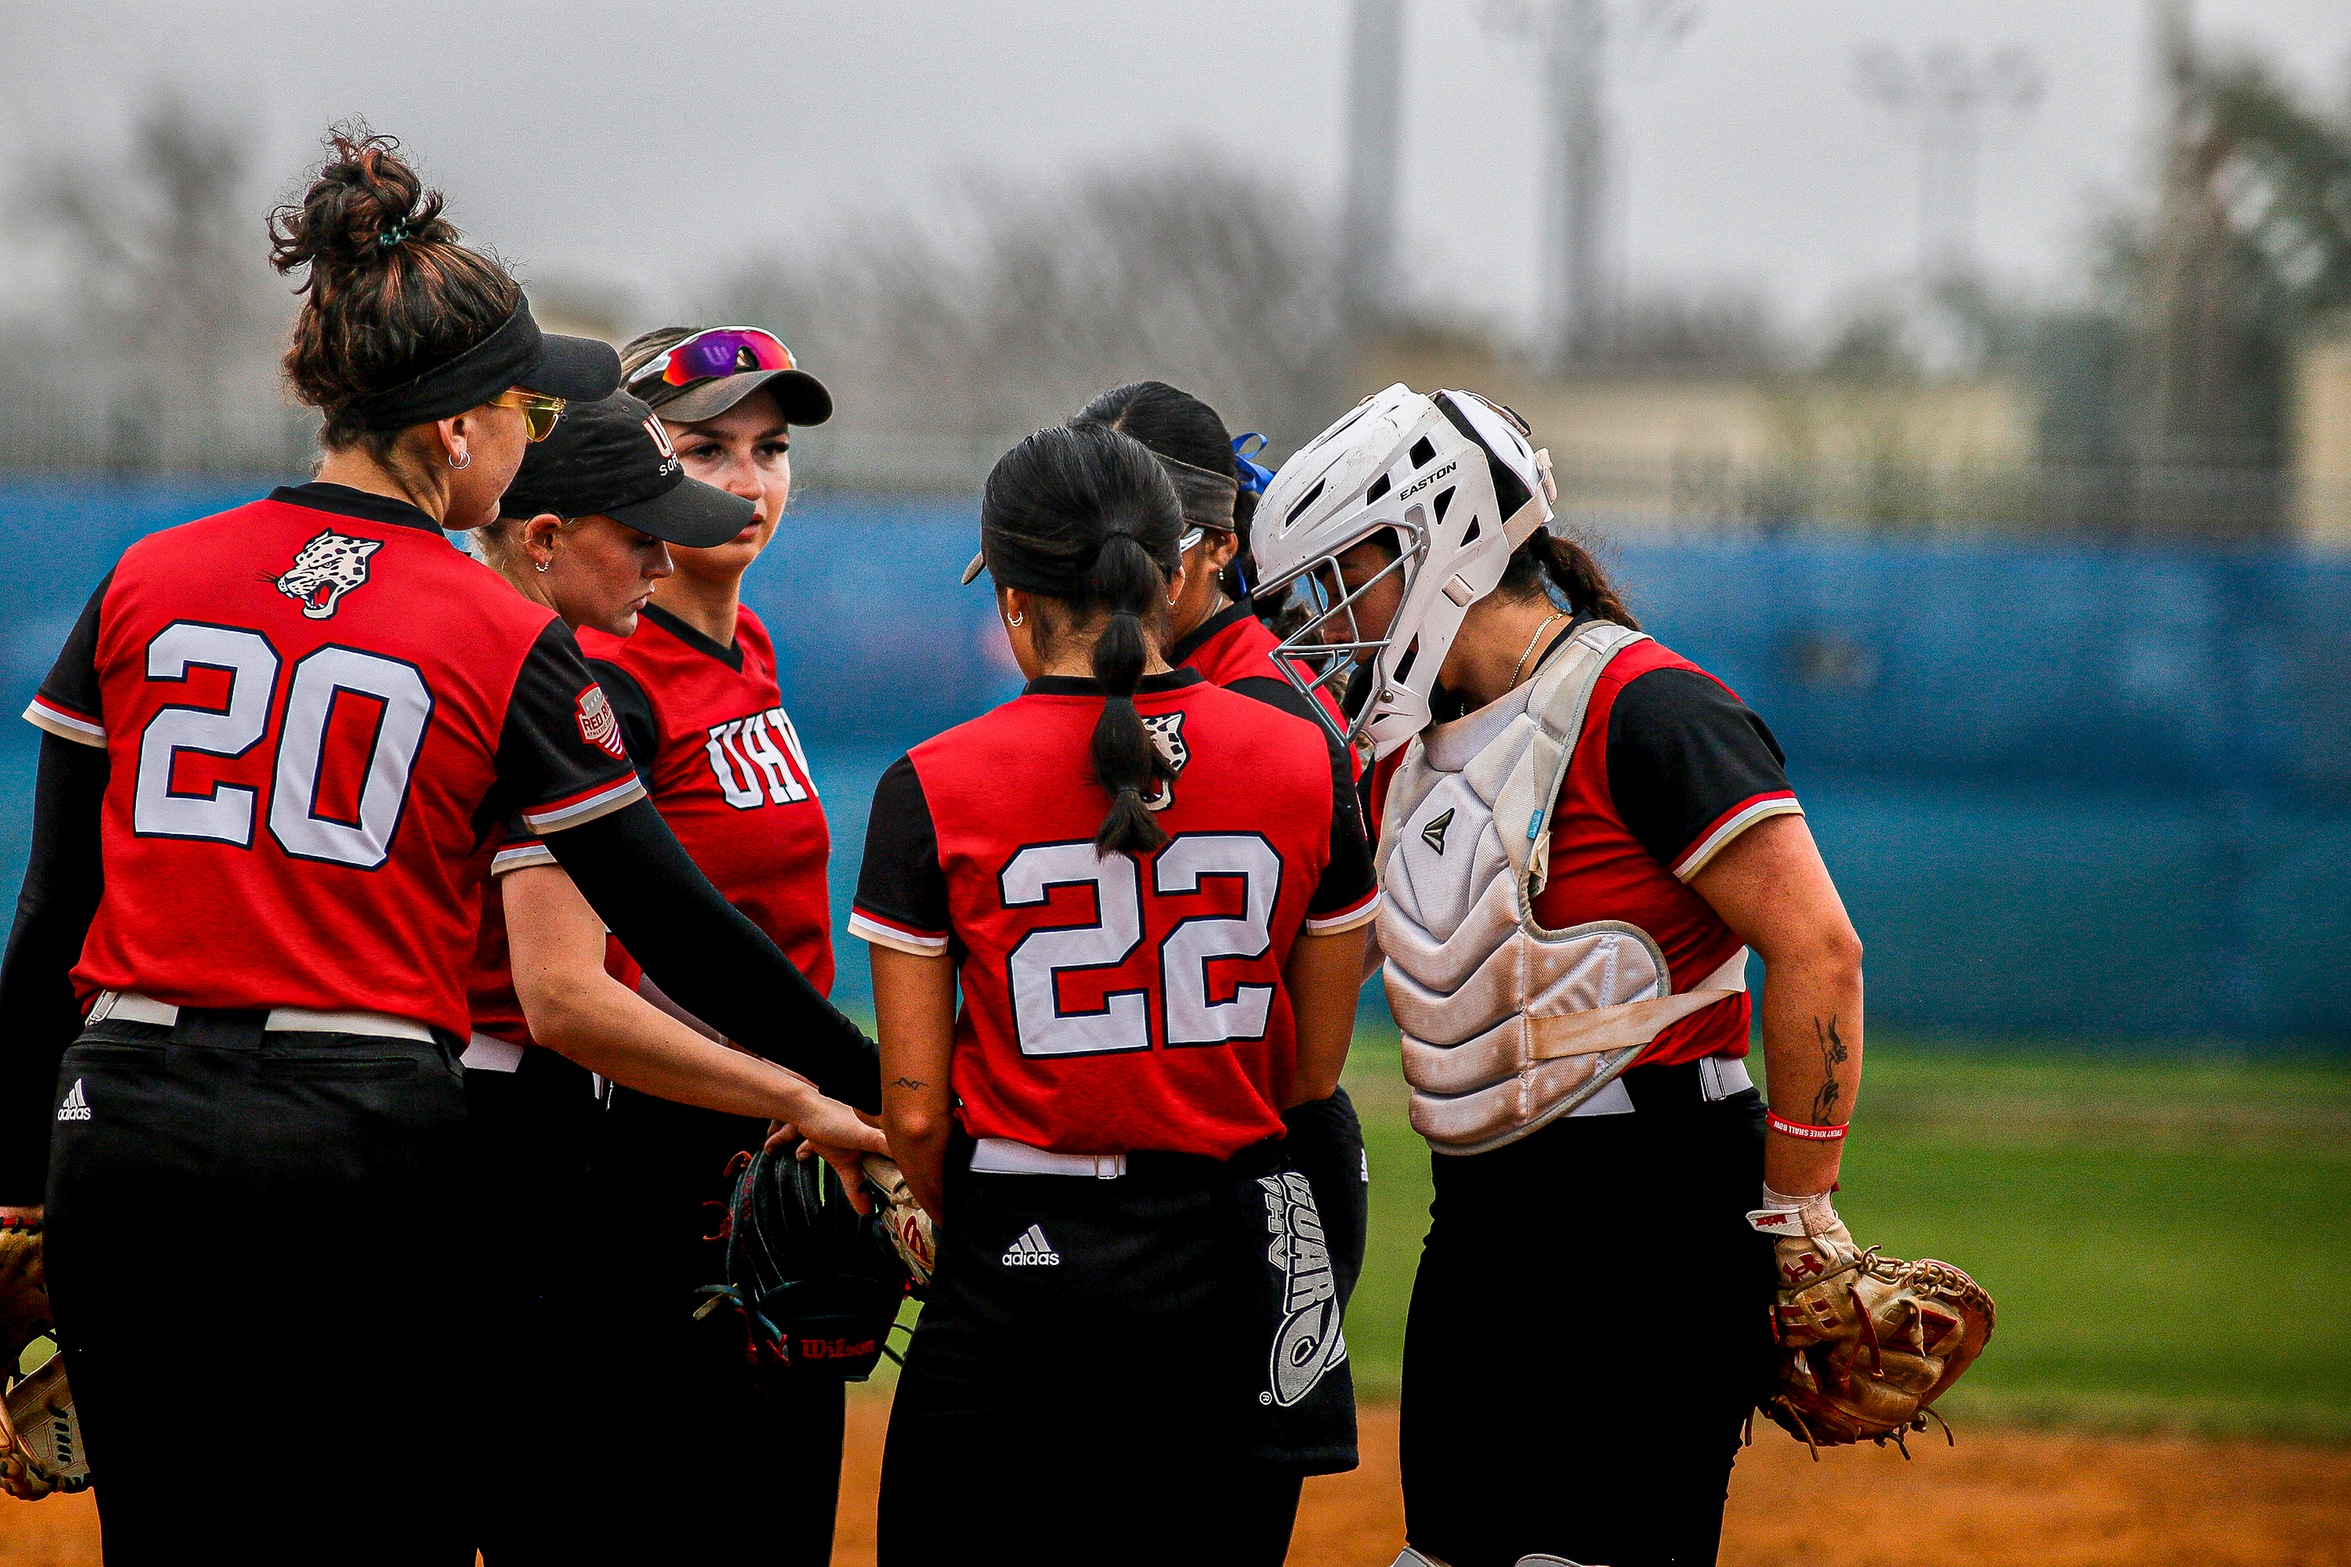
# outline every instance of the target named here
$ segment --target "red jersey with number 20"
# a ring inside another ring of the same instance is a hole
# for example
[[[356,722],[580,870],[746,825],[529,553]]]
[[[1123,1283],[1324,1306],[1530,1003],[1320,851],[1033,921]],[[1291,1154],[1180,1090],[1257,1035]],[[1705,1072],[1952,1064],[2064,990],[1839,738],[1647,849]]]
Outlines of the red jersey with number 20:
[[[429,516],[402,502],[314,483],[151,536],[132,546],[94,596],[26,716],[53,736],[106,749],[112,765],[101,817],[104,892],[74,976],[81,991],[133,990],[182,1006],[375,1011],[467,1033],[463,971],[472,951],[488,837],[513,815],[540,833],[574,826],[643,798],[607,703],[563,624],[450,544]]]
[[[965,1131],[1073,1154],[1161,1150],[1223,1158],[1283,1130],[1278,1108],[1295,1072],[1296,1037],[1282,971],[1301,930],[1342,931],[1370,921],[1379,899],[1343,762],[1317,725],[1202,681],[1189,669],[1145,679],[1135,702],[1175,773],[1157,817],[1171,841],[1156,853],[1097,855],[1092,842],[1108,803],[1090,768],[1089,741],[1104,701],[1091,681],[1043,677],[1013,702],[916,747],[877,786],[851,933],[912,954],[955,954],[965,1003],[956,1025],[951,1081]]]

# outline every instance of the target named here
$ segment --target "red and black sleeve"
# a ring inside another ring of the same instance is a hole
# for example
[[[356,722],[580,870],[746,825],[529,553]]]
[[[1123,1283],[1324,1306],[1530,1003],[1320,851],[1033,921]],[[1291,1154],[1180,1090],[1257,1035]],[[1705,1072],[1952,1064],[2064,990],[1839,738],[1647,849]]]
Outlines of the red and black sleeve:
[[[1332,772],[1328,859],[1308,908],[1306,930],[1319,934],[1346,931],[1367,923],[1378,914],[1379,894],[1372,852],[1365,835],[1352,770],[1346,753],[1318,723],[1315,731],[1324,738]]]
[[[1783,751],[1765,722],[1716,680],[1694,669],[1661,667],[1635,677],[1618,694],[1608,719],[1608,771],[1610,792],[1620,819],[1639,842],[1678,878],[1687,881],[1745,829],[1774,814],[1802,814],[1786,776]]]
[[[900,757],[877,782],[849,930],[865,941],[922,956],[944,955],[950,951],[951,935],[947,885],[939,857],[936,827],[921,782],[910,757]]]
[[[97,665],[97,647],[103,602],[111,586],[113,574],[110,570],[86,602],[58,657],[23,715],[28,721],[57,738],[88,747],[103,748],[106,742]]]

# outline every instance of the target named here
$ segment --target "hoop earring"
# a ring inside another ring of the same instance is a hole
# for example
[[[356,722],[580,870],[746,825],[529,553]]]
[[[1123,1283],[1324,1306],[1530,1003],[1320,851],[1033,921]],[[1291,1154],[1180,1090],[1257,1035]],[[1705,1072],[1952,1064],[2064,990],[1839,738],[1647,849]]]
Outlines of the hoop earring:
[[[1022,626],[1025,622],[1025,613],[1017,613],[1006,617],[1006,625],[1013,627]]]
[[[455,470],[463,470],[469,467],[472,460],[472,454],[468,451],[459,455],[452,455],[447,458],[448,466]]]
[[[534,561],[534,567],[537,572],[544,573],[550,569],[551,565],[551,560]]]

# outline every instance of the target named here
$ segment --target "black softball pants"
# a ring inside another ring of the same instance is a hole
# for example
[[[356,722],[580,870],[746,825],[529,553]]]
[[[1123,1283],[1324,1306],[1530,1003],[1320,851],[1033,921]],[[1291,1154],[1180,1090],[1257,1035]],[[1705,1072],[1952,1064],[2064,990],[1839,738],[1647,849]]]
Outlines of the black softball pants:
[[[761,1146],[767,1124],[616,1089],[597,1129],[591,1184],[600,1234],[597,1315],[606,1398],[633,1411],[628,1439],[661,1479],[652,1484],[602,1485],[591,1512],[606,1560],[618,1562],[723,1562],[735,1567],[827,1567],[832,1554],[843,1455],[845,1383],[821,1377],[795,1379],[773,1395],[760,1392],[737,1356],[714,1354],[712,1338],[692,1319],[704,1286],[723,1281],[722,1227],[733,1155]]]
[[[90,1026],[63,1056],[49,1178],[46,1257],[61,1344],[85,1432],[109,1567],[186,1562],[412,1564],[466,1563],[457,1470],[472,1456],[450,1372],[463,1246],[458,1202],[464,1110],[454,1044],[328,1033],[264,1033],[261,1013],[184,1010],[173,1028],[110,1019]]]
[[[949,1150],[948,1214],[939,1231],[940,1263],[893,1404],[881,1485],[878,1554],[881,1567],[1012,1560],[1038,1567],[1192,1567],[1277,1567],[1285,1557],[1298,1502],[1300,1474],[1239,1459],[1244,1431],[1233,1412],[1261,1358],[1237,1274],[1225,1164],[1166,1153],[1133,1155],[1122,1178],[970,1172],[970,1144],[958,1136]]]
[[[1542,1551],[1614,1567],[1698,1567],[1715,1562],[1728,1483],[1744,1420],[1768,1377],[1773,1279],[1769,1242],[1744,1222],[1760,1195],[1765,1109],[1755,1089],[1707,1102],[1694,1064],[1627,1072],[1634,1113],[1561,1119],[1516,1143],[1476,1156],[1433,1155],[1435,1198],[1408,1319],[1401,1408],[1401,1460],[1409,1543],[1455,1567],[1506,1567]]]

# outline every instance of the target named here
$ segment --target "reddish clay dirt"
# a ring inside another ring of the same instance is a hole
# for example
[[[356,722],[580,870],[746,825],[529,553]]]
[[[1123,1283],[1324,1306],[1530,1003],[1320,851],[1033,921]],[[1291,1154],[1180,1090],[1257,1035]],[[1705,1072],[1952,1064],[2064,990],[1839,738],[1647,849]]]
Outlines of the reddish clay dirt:
[[[1957,1450],[1924,1446],[1908,1465],[1892,1450],[1833,1451],[1815,1466],[1802,1447],[1767,1429],[1741,1459],[1732,1489],[1722,1566],[1947,1567],[2351,1567],[2351,1451],[2256,1443],[2078,1436],[1978,1429],[1964,1432]],[[1402,1541],[1402,1509],[1395,1479],[1395,1416],[1392,1407],[1364,1412],[1365,1465],[1354,1473],[1310,1482],[1290,1567],[1388,1567]],[[0,1500],[0,1562],[12,1567],[94,1567],[98,1562],[95,1508],[86,1494],[29,1505]],[[871,1567],[873,1505],[887,1404],[881,1397],[853,1397],[836,1567]]]

